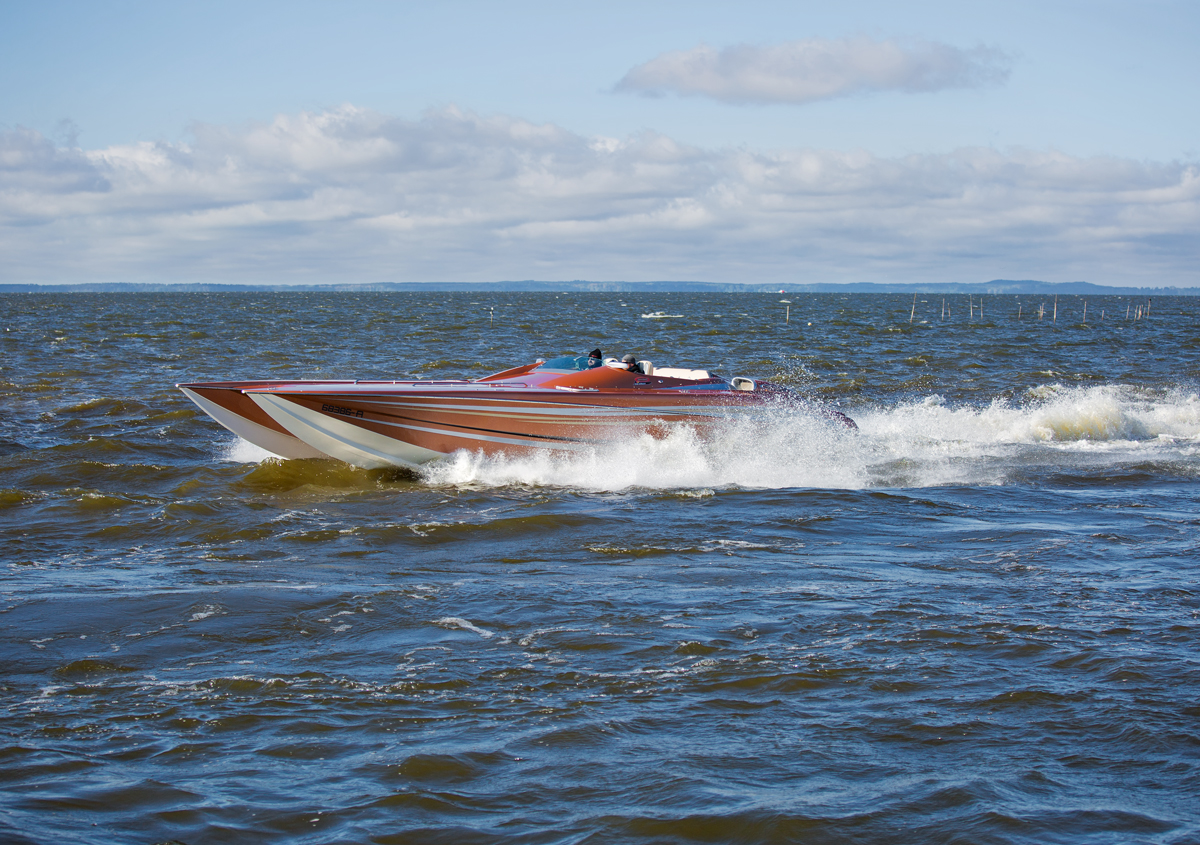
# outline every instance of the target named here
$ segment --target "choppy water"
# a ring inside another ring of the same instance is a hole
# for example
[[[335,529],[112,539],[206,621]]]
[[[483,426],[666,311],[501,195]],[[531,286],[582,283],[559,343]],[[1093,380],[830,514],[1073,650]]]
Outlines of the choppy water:
[[[341,294],[9,295],[0,297],[0,707],[0,841],[11,843],[697,843],[1200,843],[1200,498],[1199,299],[1157,297],[1143,320],[1126,319],[1143,300],[1082,300],[1030,297],[985,297],[983,316],[962,297],[910,297],[857,295]],[[610,452],[555,459],[457,457],[418,476],[264,457],[203,416],[172,386],[179,381],[265,377],[475,377],[532,359],[597,346],[669,364],[779,380],[834,402],[860,422],[857,436],[790,419],[701,444],[684,431],[665,441],[631,440]]]

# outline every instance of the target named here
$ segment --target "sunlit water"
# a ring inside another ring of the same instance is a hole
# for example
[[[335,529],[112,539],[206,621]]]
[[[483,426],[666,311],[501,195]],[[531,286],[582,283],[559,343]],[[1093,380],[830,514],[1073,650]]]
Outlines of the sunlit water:
[[[1200,299],[1160,297],[1140,320],[1144,299],[1096,298],[1060,298],[1012,297],[954,298],[859,295],[370,294],[0,295],[0,703],[0,841],[8,843],[643,843],[741,842],[1200,843],[1200,495],[1200,400],[1197,396]],[[704,440],[684,428],[659,441],[638,435],[601,452],[492,458],[460,453],[417,474],[272,458],[213,424],[173,387],[179,381],[245,378],[466,378],[598,345],[607,353],[778,381],[839,406],[861,426],[850,433],[801,416],[735,427]]]

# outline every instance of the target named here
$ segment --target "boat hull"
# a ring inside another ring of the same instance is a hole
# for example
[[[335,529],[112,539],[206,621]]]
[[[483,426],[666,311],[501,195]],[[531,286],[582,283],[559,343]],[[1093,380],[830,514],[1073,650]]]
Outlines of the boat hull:
[[[768,404],[724,391],[721,395],[677,394],[673,396],[654,396],[645,391],[622,391],[600,396],[593,392],[570,392],[551,390],[503,390],[496,387],[471,390],[411,392],[407,394],[349,395],[344,391],[326,393],[255,389],[247,393],[279,426],[328,455],[360,467],[417,466],[459,450],[479,451],[490,454],[545,450],[574,451],[644,433],[659,434],[678,424],[705,427],[768,410]]]
[[[276,386],[284,382],[246,382],[189,383],[176,385],[191,401],[218,423],[241,438],[275,455],[288,459],[325,458],[330,457],[297,437],[276,422],[256,404],[250,396],[243,392],[248,389]]]

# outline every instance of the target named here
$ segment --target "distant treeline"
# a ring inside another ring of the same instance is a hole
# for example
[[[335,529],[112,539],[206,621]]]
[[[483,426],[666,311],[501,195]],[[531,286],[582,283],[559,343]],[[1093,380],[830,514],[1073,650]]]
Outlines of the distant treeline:
[[[248,292],[613,292],[636,293],[704,292],[719,293],[820,293],[997,294],[1116,295],[1150,296],[1157,295],[1200,296],[1200,288],[1162,287],[1112,287],[1085,282],[1051,283],[1034,280],[997,280],[981,283],[898,283],[734,284],[691,281],[541,281],[528,280],[479,283],[423,283],[419,282],[303,284],[132,283],[110,282],[67,284],[0,284],[0,293],[125,292],[131,293]]]

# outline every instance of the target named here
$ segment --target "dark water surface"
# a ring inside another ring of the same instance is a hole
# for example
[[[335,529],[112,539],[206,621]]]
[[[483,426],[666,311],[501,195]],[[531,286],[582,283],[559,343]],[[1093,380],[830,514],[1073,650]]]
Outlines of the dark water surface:
[[[1077,300],[1017,297],[946,298],[897,296],[869,295],[331,294],[0,295],[0,841],[8,843],[921,843],[1200,843],[1200,398],[1200,299],[1155,297],[1149,316],[1132,320],[1143,300]],[[210,421],[172,386],[179,381],[265,377],[475,377],[541,357],[595,347],[671,365],[775,379],[834,402],[860,422],[857,435],[792,418],[699,443],[688,431],[569,458],[456,456],[418,476],[267,457]]]

